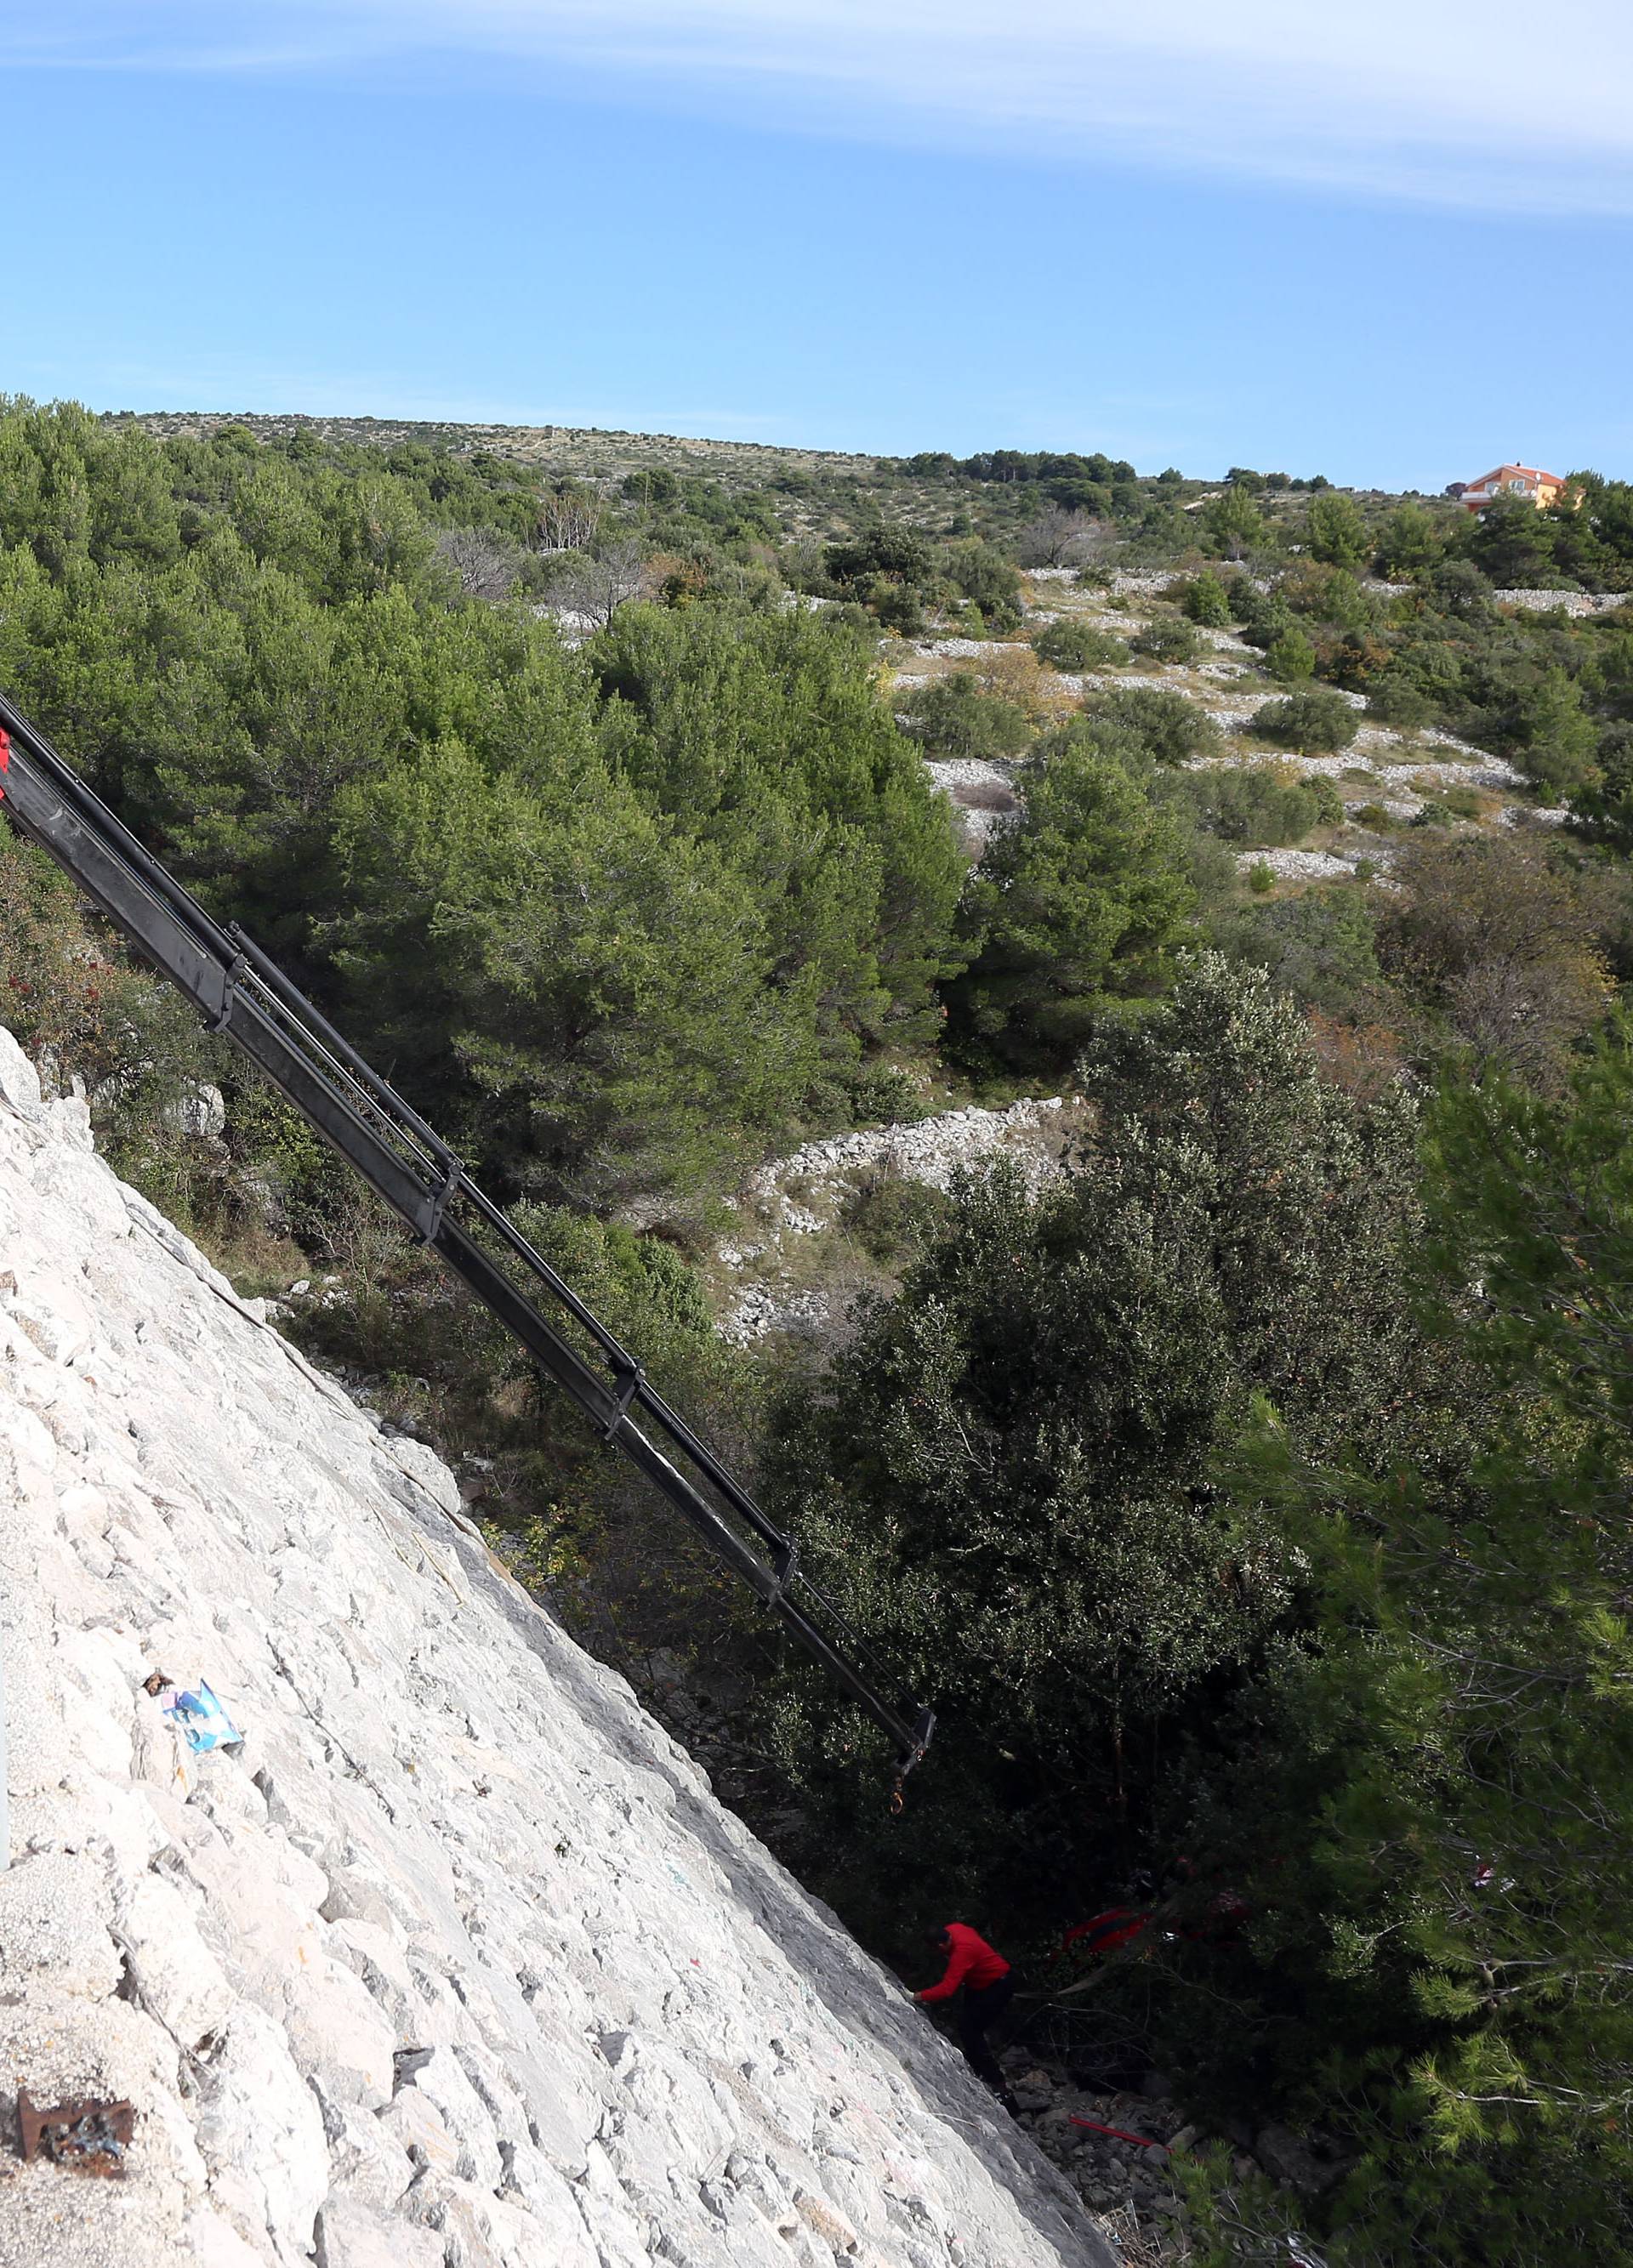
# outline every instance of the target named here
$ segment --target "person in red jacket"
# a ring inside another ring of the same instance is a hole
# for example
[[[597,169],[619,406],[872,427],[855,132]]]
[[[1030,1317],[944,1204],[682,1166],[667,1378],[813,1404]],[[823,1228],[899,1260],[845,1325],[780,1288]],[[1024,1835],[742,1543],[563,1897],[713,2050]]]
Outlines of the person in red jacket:
[[[950,2000],[962,1986],[964,1997],[958,2014],[958,2035],[963,2052],[976,2074],[996,2090],[1002,2106],[1013,2115],[1019,2108],[986,2040],[986,2031],[1012,1999],[1016,1984],[1009,1963],[972,1927],[954,1921],[929,1933],[929,1943],[946,1955],[946,1967],[941,1980],[914,1995],[921,2005]]]

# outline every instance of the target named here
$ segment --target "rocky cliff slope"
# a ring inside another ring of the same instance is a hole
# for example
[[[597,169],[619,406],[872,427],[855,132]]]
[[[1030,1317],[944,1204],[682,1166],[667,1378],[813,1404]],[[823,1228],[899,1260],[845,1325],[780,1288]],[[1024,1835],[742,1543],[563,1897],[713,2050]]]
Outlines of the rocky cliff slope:
[[[0,2132],[0,2262],[63,2268],[315,2262],[334,2268],[616,2268],[636,2263],[1038,2268],[1111,2259],[1073,2196],[891,1983],[713,1800],[702,1773],[494,1565],[463,1518],[451,1475],[422,1447],[392,1437],[301,1360],[172,1228],[93,1155],[82,1103],[41,1104],[33,1071],[0,1032],[0,1568],[10,1722],[12,1867],[0,1877],[0,2117],[11,2121],[14,2097],[129,2096],[139,2113],[125,2180],[105,2182],[15,2156],[17,2132]],[[241,1753],[190,1754],[143,1686],[152,1671],[211,1683],[246,1735]]]

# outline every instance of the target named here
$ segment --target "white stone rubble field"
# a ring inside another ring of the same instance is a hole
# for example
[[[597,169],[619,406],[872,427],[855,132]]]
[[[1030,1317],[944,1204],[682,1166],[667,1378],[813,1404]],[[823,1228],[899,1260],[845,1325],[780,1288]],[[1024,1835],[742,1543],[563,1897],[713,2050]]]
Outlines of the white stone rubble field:
[[[832,1226],[846,1197],[870,1175],[893,1173],[944,1190],[958,1170],[1007,1160],[1018,1167],[1030,1190],[1036,1191],[1058,1167],[1068,1130],[1063,1097],[1025,1099],[999,1111],[972,1106],[914,1122],[862,1130],[813,1143],[759,1169],[736,1200],[744,1231],[716,1248],[723,1265],[746,1273],[720,1323],[722,1335],[739,1344],[780,1329],[826,1334],[841,1320],[826,1289],[787,1284],[778,1261],[786,1238],[801,1239]]]
[[[945,659],[986,659],[1000,653],[1031,652],[1029,642],[1020,640],[990,640],[961,636],[950,636],[915,644],[913,650],[927,658]]]
[[[1520,775],[1504,758],[1475,755],[1474,761],[1432,758],[1422,761],[1379,762],[1362,742],[1370,740],[1373,746],[1399,745],[1394,735],[1363,733],[1350,750],[1336,755],[1273,755],[1268,753],[1230,753],[1196,760],[1195,768],[1248,766],[1275,762],[1293,764],[1300,773],[1338,779],[1352,770],[1365,770],[1380,786],[1396,789],[1421,784],[1439,789],[1463,784],[1503,791],[1519,784]]]
[[[1238,853],[1237,866],[1246,874],[1261,865],[1281,879],[1310,881],[1355,879],[1355,858],[1327,852],[1294,848],[1263,848]],[[1378,854],[1374,854],[1374,863],[1382,863]]]
[[[129,2096],[138,2114],[127,2180],[109,2183],[0,2155],[0,2264],[26,2268],[1111,2268],[1112,2256],[1075,2197],[892,1982],[714,1800],[702,1771],[508,1579],[462,1513],[454,1477],[425,1447],[392,1436],[301,1359],[159,1214],[94,1156],[83,1102],[48,1103],[11,1036],[0,1033],[0,1448],[8,1513],[0,1535],[0,1632],[10,1711],[12,1866],[0,1876],[0,2146],[16,2146],[10,2095]],[[152,1671],[213,1686],[245,1735],[242,1751],[194,1756],[142,1688]]]
[[[1615,610],[1629,603],[1633,593],[1590,593],[1523,588],[1498,588],[1492,594],[1496,601],[1527,611],[1563,611],[1571,616],[1585,616]]]
[[[861,1130],[814,1142],[760,1169],[745,1186],[748,1197],[785,1203],[789,1183],[814,1179],[853,1181],[863,1171],[892,1170],[944,1190],[959,1169],[1004,1155],[1018,1165],[1034,1190],[1052,1169],[1060,1136],[1063,1097],[1023,1100],[999,1111],[972,1106],[920,1120]]]
[[[1484,819],[1458,821],[1464,829],[1483,823],[1505,828],[1560,824],[1566,814],[1534,805],[1515,765],[1439,729],[1408,733],[1369,722],[1361,725],[1349,748],[1336,755],[1309,755],[1252,746],[1196,760],[1199,765],[1250,766],[1282,762],[1332,778],[1364,770],[1371,777],[1344,783],[1347,814],[1376,803],[1398,824],[1408,825],[1423,811],[1425,796],[1456,786],[1475,786],[1504,799]],[[1188,665],[1142,664],[1138,668],[1048,674],[1053,686],[1075,703],[1092,694],[1139,685],[1159,685],[1193,701],[1230,738],[1245,735],[1258,709],[1297,689],[1268,678],[1258,651],[1232,631],[1206,629],[1201,635],[1217,658]],[[1018,765],[931,759],[928,767],[955,806],[967,852],[979,862],[997,832],[1017,821],[1022,808]],[[1074,618],[1127,638],[1143,628],[1151,610],[1118,612],[1115,601],[1138,608],[1184,578],[1171,571],[1115,574],[1108,590],[1074,593],[1075,606],[1026,604],[1031,622]],[[1375,838],[1349,838],[1332,847],[1253,850],[1238,858],[1244,873],[1262,865],[1282,881],[1297,883],[1352,879],[1362,859],[1377,868],[1389,865],[1393,851]],[[925,660],[963,661],[1031,649],[1023,644],[957,637],[920,641],[909,649]],[[1572,594],[1512,591],[1496,593],[1497,600],[1517,606],[1568,600]],[[1035,568],[1028,573],[1032,586],[1074,582],[1075,568]],[[1618,597],[1590,600],[1577,593],[1574,613],[1629,603]],[[928,682],[927,672],[908,670],[894,674],[893,682],[903,689]],[[1339,696],[1359,712],[1367,705],[1361,693],[1340,690]]]

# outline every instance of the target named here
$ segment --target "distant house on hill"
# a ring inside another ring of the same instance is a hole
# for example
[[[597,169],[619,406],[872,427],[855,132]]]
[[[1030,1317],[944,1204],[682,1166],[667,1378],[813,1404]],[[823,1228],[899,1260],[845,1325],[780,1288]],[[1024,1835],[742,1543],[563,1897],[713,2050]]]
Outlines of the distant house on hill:
[[[1567,485],[1562,477],[1538,468],[1511,463],[1503,465],[1461,488],[1460,499],[1466,508],[1477,513],[1500,497],[1511,496],[1524,497],[1540,510],[1552,504]]]

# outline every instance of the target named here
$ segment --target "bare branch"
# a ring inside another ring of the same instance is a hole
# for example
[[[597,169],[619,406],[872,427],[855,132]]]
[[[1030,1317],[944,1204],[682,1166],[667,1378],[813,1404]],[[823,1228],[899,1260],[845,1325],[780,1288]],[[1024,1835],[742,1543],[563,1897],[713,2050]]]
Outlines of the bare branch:
[[[436,554],[456,575],[462,595],[487,600],[502,600],[514,589],[522,557],[515,547],[487,531],[477,529],[447,530],[437,539]]]
[[[1022,566],[1079,566],[1108,540],[1108,531],[1090,513],[1052,504],[1029,523],[1019,540],[1018,556]]]
[[[550,609],[573,628],[596,630],[607,627],[620,607],[646,594],[650,578],[641,545],[633,538],[619,538],[598,547],[593,551],[576,551],[565,556],[550,589]]]
[[[543,555],[586,550],[594,544],[601,524],[602,510],[598,498],[581,490],[566,487],[547,491],[541,497],[536,527],[536,548]]]

